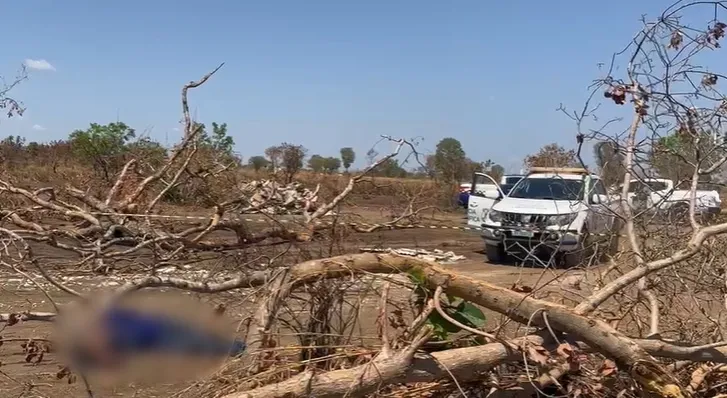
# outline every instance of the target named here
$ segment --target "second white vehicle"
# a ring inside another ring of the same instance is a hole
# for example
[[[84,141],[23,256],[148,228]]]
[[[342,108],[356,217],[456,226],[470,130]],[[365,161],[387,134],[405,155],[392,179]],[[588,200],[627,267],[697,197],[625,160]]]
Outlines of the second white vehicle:
[[[618,229],[618,219],[614,214],[615,206],[610,200],[606,189],[600,178],[581,168],[532,168],[510,191],[508,195],[488,198],[494,203],[482,216],[482,227],[486,253],[489,260],[494,263],[501,262],[507,253],[519,248],[527,251],[543,249],[558,254],[567,267],[579,265],[594,243],[603,240],[606,247],[613,251],[615,239],[610,232]],[[473,192],[478,187],[473,186]]]
[[[675,189],[672,179],[648,178],[641,180],[633,179],[629,183],[628,203],[636,210],[646,210],[658,212],[666,216],[669,221],[682,221],[689,211],[691,193],[690,189]],[[695,213],[706,218],[712,217],[720,213],[721,207],[721,199],[717,190],[702,190],[698,189],[695,193]],[[622,186],[619,186],[613,196],[614,200],[620,198]]]

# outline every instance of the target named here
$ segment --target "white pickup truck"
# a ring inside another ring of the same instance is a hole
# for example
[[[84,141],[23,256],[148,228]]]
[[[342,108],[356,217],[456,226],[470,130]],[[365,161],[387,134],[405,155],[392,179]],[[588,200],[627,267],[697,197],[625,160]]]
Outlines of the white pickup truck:
[[[641,180],[635,179],[629,182],[629,191],[627,199],[631,207],[637,210],[649,210],[659,212],[668,216],[671,221],[676,221],[688,213],[691,194],[689,189],[675,189],[673,181],[669,179],[650,178]],[[697,190],[695,197],[695,212],[707,218],[719,214],[721,206],[721,199],[718,192],[714,190]],[[622,185],[616,189],[611,199],[620,199],[622,190]]]
[[[598,177],[581,168],[533,168],[505,195],[491,196],[487,189],[482,197],[473,195],[470,199],[469,225],[480,223],[488,259],[494,263],[501,262],[509,252],[516,251],[544,250],[557,253],[567,267],[578,266],[589,252],[594,242],[601,240],[607,241],[608,250],[614,250],[618,240],[609,232],[618,230],[618,219],[613,212],[618,204],[610,202],[608,193],[603,183]],[[477,192],[478,182],[476,178],[472,191]]]
[[[473,182],[469,184],[470,190],[467,207],[468,225],[475,228],[481,227],[487,213],[494,204],[505,196],[513,186],[525,176],[521,175],[505,175],[501,177],[499,183],[494,180],[491,176],[483,173],[474,173]]]

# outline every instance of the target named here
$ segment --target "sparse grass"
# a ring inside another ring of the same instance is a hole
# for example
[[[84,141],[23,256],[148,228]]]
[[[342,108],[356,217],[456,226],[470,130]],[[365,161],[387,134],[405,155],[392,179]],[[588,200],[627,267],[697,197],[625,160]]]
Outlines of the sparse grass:
[[[452,207],[457,185],[437,182],[430,179],[410,178],[396,178],[372,176],[356,184],[351,194],[347,199],[347,204],[364,206],[368,203],[404,204],[409,202],[412,197],[419,196],[418,204],[422,206],[435,206],[447,211]],[[20,187],[31,189],[46,187],[60,187],[68,185],[85,189],[94,194],[107,193],[113,183],[103,180],[91,167],[69,161],[43,163],[41,159],[34,163],[25,162],[6,165],[0,175]],[[280,177],[266,171],[257,172],[245,167],[227,171],[213,178],[192,178],[162,202],[165,206],[208,207],[235,194],[235,187],[246,181],[267,179],[280,180]],[[321,200],[328,201],[345,188],[351,176],[347,174],[324,174],[304,170],[296,175],[295,180],[312,189],[319,185],[319,196]],[[126,185],[135,186],[142,177],[140,174],[133,174]],[[7,198],[0,198],[1,202]]]

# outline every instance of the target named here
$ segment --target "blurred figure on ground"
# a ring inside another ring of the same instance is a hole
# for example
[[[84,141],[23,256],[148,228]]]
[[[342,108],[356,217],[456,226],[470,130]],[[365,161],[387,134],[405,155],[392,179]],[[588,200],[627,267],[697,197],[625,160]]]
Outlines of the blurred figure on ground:
[[[186,379],[204,371],[228,356],[237,356],[243,353],[246,347],[244,342],[232,337],[230,325],[225,324],[224,317],[216,313],[208,306],[190,297],[174,293],[144,294],[137,292],[119,301],[111,303],[107,300],[94,300],[62,314],[58,329],[62,352],[69,366],[86,374],[99,374],[106,378],[125,379],[132,382],[146,377],[155,382],[168,381],[169,377]]]

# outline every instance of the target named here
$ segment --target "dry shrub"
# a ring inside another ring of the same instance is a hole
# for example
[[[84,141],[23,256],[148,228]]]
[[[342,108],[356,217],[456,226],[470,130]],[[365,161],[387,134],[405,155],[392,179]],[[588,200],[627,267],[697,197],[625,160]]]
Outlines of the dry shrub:
[[[382,204],[394,204],[401,205],[408,203],[410,196],[420,194],[425,205],[445,208],[451,206],[457,190],[454,185],[421,178],[398,178],[371,176],[356,184],[348,198],[349,202],[375,205]],[[343,190],[349,182],[350,175],[344,174],[332,174],[316,173],[308,171],[303,171],[296,175],[295,180],[309,187],[320,186],[320,198],[326,201],[330,200]],[[257,173],[249,169],[242,169],[238,172],[245,178],[254,179],[268,178],[275,179],[275,176],[264,172]]]
[[[163,199],[164,205],[198,206],[207,207],[231,198],[237,192],[234,188],[246,181],[266,179],[283,180],[278,176],[264,171],[256,172],[252,169],[241,167],[231,168],[213,177],[204,175],[206,170],[202,165],[210,162],[203,160],[190,165],[186,181],[178,187],[170,190]],[[427,179],[375,177],[365,179],[355,186],[347,201],[363,205],[394,204],[400,206],[406,204],[412,195],[421,193],[422,199],[419,204],[448,208],[453,205],[456,193],[456,186]],[[91,168],[68,159],[53,163],[44,163],[39,159],[33,162],[16,163],[11,167],[5,167],[2,173],[3,177],[21,187],[29,189],[38,189],[42,187],[52,187],[59,188],[68,184],[79,187],[85,187],[94,195],[102,194],[111,188],[111,183],[97,176]],[[350,176],[346,174],[326,174],[301,171],[294,180],[312,189],[319,185],[319,198],[324,201],[329,201],[344,189],[348,183]],[[144,173],[130,173],[123,186],[136,186]]]

